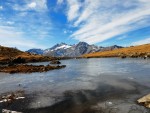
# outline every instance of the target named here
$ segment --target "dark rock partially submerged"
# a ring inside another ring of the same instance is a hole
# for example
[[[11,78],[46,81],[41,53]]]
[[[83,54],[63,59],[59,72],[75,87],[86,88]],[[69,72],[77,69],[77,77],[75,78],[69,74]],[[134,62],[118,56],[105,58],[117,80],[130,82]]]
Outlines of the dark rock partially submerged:
[[[20,64],[22,65],[18,65],[6,66],[1,66],[0,68],[0,72],[11,73],[11,74],[16,73],[25,73],[40,72],[45,72],[50,70],[59,69],[66,67],[65,65],[60,66],[56,66],[46,65],[48,66],[41,65],[37,66],[33,65],[26,65]]]
[[[61,64],[61,62],[57,60],[54,60],[49,63],[51,64]]]

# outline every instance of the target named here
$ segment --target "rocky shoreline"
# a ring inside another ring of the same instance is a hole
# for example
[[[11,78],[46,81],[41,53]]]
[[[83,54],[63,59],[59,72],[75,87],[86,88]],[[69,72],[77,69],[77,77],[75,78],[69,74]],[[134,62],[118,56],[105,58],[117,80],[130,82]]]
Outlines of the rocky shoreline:
[[[45,107],[44,107],[39,106],[42,105],[44,100],[39,100],[36,104],[40,107],[34,108],[27,106],[34,102],[38,95],[42,94],[44,92],[35,92],[30,94],[26,94],[26,92],[21,90],[12,92],[8,92],[1,95],[0,96],[0,107],[4,109],[2,109],[2,113],[51,113],[49,112],[56,113],[149,113],[150,110],[145,108],[137,103],[136,100],[141,94],[137,93],[141,90],[138,88],[135,90],[126,90],[122,91],[121,89],[117,88],[112,88],[108,90],[112,92],[110,92],[106,94],[107,90],[102,91],[98,92],[95,90],[72,90],[64,92],[62,97],[57,96],[51,97],[50,93],[46,93],[44,94],[45,96],[50,98],[54,98],[55,101],[53,105],[49,105]],[[85,97],[86,93],[87,94],[92,98]],[[81,103],[75,103],[77,102],[73,99],[80,99],[77,101]],[[145,88],[142,86],[137,86],[143,88]],[[105,86],[112,87],[108,85],[107,85]],[[124,93],[119,93],[122,92]]]
[[[40,72],[46,72],[50,70],[59,69],[67,67],[64,65],[58,66],[60,65],[55,66],[47,65],[48,66],[41,65],[37,66],[33,65],[21,64],[19,65],[5,66],[0,66],[0,72],[9,73],[11,74],[16,73],[25,73]]]

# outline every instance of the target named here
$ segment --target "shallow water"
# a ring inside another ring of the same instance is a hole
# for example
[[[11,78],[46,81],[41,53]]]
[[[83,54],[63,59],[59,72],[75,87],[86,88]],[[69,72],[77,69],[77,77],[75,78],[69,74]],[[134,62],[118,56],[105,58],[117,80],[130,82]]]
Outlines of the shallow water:
[[[15,107],[13,106],[20,106],[16,103],[8,108],[13,110],[27,111],[25,110],[29,109],[28,113],[49,113],[51,110],[51,113],[59,113],[61,110],[61,113],[92,113],[91,108],[97,110],[97,106],[103,108],[104,104],[108,101],[113,102],[114,106],[118,106],[120,110],[113,113],[127,113],[126,109],[123,109],[122,106],[126,106],[130,112],[130,107],[134,104],[136,99],[145,94],[150,93],[150,60],[136,59],[130,59],[108,58],[94,58],[92,59],[81,59],[63,60],[61,61],[63,65],[67,65],[67,67],[63,69],[58,70],[54,70],[47,72],[42,73],[20,74],[11,74],[13,75],[8,74],[0,73],[0,94],[13,91],[23,90],[26,94],[29,101],[25,102],[26,107]],[[50,62],[44,62],[42,63],[36,63],[35,65],[41,64],[46,65]],[[1,104],[0,108],[7,108]],[[131,102],[123,102],[127,100]],[[105,110],[106,113],[110,111]],[[123,103],[121,107],[121,103]],[[38,111],[35,109],[39,109]]]

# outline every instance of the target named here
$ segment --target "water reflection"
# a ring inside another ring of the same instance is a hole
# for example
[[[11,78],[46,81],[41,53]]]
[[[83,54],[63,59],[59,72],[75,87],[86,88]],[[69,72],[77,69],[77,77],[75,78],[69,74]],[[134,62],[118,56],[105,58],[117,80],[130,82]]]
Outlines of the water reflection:
[[[63,69],[58,70],[54,70],[47,72],[42,73],[20,74],[14,74],[12,75],[8,74],[0,73],[0,93],[18,90],[25,90],[27,95],[34,94],[32,98],[32,102],[27,107],[32,108],[47,107],[53,105],[53,104],[64,100],[64,94],[72,98],[71,101],[77,105],[79,104],[81,106],[83,100],[87,102],[89,106],[92,105],[88,103],[93,103],[102,98],[108,94],[108,96],[115,96],[121,92],[125,94],[132,93],[137,91],[137,87],[139,84],[143,87],[145,87],[146,91],[150,91],[148,87],[150,87],[149,81],[150,79],[150,60],[134,59],[124,59],[124,60],[116,58],[103,58],[99,59],[85,59],[67,60],[63,60],[61,64],[67,65],[67,67]],[[35,65],[39,64],[46,65],[49,63],[47,61],[42,63],[36,63]]]

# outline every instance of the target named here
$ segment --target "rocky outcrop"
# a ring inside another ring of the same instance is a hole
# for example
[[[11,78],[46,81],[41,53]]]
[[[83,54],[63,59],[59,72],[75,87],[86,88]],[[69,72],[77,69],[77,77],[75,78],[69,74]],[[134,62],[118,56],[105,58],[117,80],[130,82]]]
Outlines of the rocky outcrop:
[[[147,95],[143,97],[138,100],[137,100],[139,104],[141,104],[148,108],[150,108],[150,94]]]
[[[150,53],[140,52],[135,52],[128,54],[124,55],[126,54],[122,55],[125,57],[134,58],[141,58],[146,59],[150,58],[150,54],[149,56]],[[118,55],[121,57],[123,56]]]
[[[13,65],[14,64],[26,63],[24,62],[26,62],[25,58],[19,57],[12,60]]]

